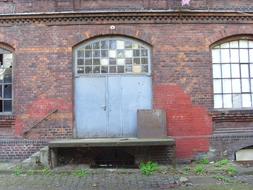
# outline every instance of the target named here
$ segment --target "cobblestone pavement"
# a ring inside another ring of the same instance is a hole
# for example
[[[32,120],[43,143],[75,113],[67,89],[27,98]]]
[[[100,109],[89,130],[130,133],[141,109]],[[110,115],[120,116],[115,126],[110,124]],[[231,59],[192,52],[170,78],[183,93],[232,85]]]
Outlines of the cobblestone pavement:
[[[127,174],[122,174],[118,175],[114,173],[103,173],[101,174],[90,174],[84,177],[76,177],[72,175],[68,174],[56,174],[49,176],[38,175],[28,176],[2,175],[0,175],[0,190],[90,190],[88,189],[95,190],[99,189],[104,190],[142,190],[146,190],[169,189],[178,185],[176,183],[177,179],[174,177],[169,177],[165,175],[143,176],[139,174],[135,173]]]

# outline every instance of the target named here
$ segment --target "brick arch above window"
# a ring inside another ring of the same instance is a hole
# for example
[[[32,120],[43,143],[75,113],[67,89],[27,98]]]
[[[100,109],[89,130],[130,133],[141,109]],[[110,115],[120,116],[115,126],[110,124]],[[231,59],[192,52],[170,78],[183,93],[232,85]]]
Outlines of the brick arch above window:
[[[213,82],[214,104],[214,108],[221,109],[248,109],[253,107],[253,39],[250,37],[236,37],[229,39],[225,39],[217,43],[212,46],[212,53],[213,75]]]

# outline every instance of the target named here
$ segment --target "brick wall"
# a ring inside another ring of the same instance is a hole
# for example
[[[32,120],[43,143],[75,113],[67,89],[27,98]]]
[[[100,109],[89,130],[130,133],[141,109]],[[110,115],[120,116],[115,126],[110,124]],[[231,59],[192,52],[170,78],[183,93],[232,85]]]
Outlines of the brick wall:
[[[164,10],[169,9],[181,9],[181,0],[138,0],[140,1],[132,0],[120,0],[122,1],[114,0],[0,0],[0,13],[16,13],[39,12],[56,12],[63,11],[94,10],[113,10],[139,10],[160,9]],[[253,8],[252,2],[248,0],[214,0],[210,1],[206,0],[192,0],[190,6],[184,8],[191,9],[199,9],[203,10],[214,9],[220,9],[225,10],[229,9],[241,11],[245,11],[252,10]]]
[[[38,140],[32,140],[14,139],[1,139],[0,142],[0,161],[15,160],[22,160],[27,158],[31,155],[36,152],[40,149],[47,145],[47,143],[46,141]]]
[[[154,103],[154,107],[166,110],[168,122],[168,134],[176,139],[177,149],[177,155],[179,159],[193,159],[196,155],[207,151],[214,145],[219,153],[224,149],[212,144],[211,138],[213,129],[231,126],[243,126],[243,119],[217,125],[217,119],[222,118],[222,113],[213,113],[212,74],[212,68],[210,50],[210,45],[223,38],[235,35],[252,35],[252,25],[241,23],[239,28],[238,24],[196,23],[183,24],[178,22],[172,24],[155,22],[149,23],[116,23],[116,30],[110,30],[111,23],[104,21],[104,25],[98,24],[96,20],[75,25],[70,23],[52,24],[41,22],[37,23],[36,19],[31,23],[10,23],[6,25],[0,25],[0,43],[7,44],[14,49],[15,61],[13,70],[14,74],[14,106],[15,126],[12,119],[7,121],[2,119],[0,131],[0,136],[13,137],[22,137],[24,131],[29,130],[26,137],[30,139],[41,139],[48,140],[56,138],[72,138],[74,133],[74,98],[73,91],[74,85],[72,50],[76,45],[89,39],[105,35],[121,35],[136,38],[148,43],[152,46],[152,68]],[[34,1],[23,1],[17,4],[16,10],[21,12],[35,10]],[[36,1],[43,7],[37,6],[38,10],[55,10],[50,8],[52,4],[42,4],[48,1]],[[102,6],[104,2],[96,0],[92,6]],[[236,2],[239,7],[239,1],[222,1],[232,6],[231,2]],[[222,3],[217,5],[218,1],[212,1],[213,5],[222,7]],[[27,9],[21,4],[23,3],[34,8]],[[67,6],[68,1],[60,3],[62,7]],[[241,5],[246,6],[248,1],[240,1]],[[238,118],[245,118],[245,113],[241,113]],[[58,111],[49,116],[45,116],[54,110]],[[203,2],[193,0],[192,5]],[[235,117],[232,113],[228,113],[226,117]],[[29,129],[44,118],[35,128]],[[249,116],[247,121],[251,122],[253,117]],[[228,137],[227,133],[223,133],[224,138]],[[4,126],[9,121],[9,127]],[[249,128],[253,123],[248,123]]]

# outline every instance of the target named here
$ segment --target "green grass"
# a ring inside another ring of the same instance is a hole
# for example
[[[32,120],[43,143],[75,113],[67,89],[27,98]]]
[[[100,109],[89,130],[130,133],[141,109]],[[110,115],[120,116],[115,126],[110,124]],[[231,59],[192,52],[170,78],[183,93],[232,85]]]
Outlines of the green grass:
[[[195,174],[200,175],[202,175],[206,173],[206,170],[204,166],[202,165],[197,165],[194,169]]]
[[[88,172],[84,169],[78,169],[74,171],[73,174],[74,176],[79,177],[84,177],[88,175]]]
[[[147,176],[151,175],[155,172],[159,170],[159,165],[157,163],[149,161],[150,162],[145,163],[141,163],[140,166],[141,173],[144,175],[148,175]]]

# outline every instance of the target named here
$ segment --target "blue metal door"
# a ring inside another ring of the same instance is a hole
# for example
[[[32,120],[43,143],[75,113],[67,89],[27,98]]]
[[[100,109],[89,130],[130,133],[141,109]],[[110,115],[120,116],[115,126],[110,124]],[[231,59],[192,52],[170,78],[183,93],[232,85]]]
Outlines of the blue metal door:
[[[106,102],[106,77],[80,77],[75,79],[75,103],[76,125],[76,133],[78,138],[89,137],[101,137],[106,136],[107,115]]]
[[[137,130],[137,109],[152,109],[152,97],[151,78],[150,76],[132,75],[109,75],[105,77],[84,77],[76,79],[76,114],[77,136],[78,138],[87,137],[135,137]]]

